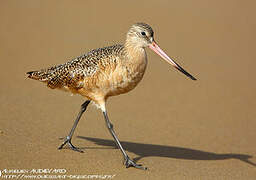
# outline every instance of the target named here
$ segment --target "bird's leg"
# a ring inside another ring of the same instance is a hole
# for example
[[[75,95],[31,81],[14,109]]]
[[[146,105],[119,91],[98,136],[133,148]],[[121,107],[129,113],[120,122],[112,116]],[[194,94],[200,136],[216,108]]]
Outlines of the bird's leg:
[[[66,135],[64,142],[60,145],[58,149],[62,149],[66,143],[67,144],[68,144],[71,149],[75,151],[82,152],[84,151],[80,150],[71,143],[71,140],[76,127],[77,127],[77,125],[82,115],[85,111],[90,102],[89,100],[88,100],[84,102],[81,106],[80,112],[79,112],[75,121],[69,134],[68,135],[67,137]]]
[[[120,142],[115,133],[113,128],[113,124],[110,122],[106,111],[103,111],[104,116],[106,123],[107,127],[109,131],[113,137],[117,145],[121,151],[124,157],[124,166],[125,164],[126,168],[133,167],[145,170],[148,168],[141,166],[143,165],[137,164],[131,159],[129,157],[123,148]]]

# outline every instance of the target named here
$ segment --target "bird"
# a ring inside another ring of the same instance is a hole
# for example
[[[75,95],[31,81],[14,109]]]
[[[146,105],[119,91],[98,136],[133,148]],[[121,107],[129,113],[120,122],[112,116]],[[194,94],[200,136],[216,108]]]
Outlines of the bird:
[[[91,101],[102,111],[106,125],[110,133],[113,137],[117,146],[123,155],[125,168],[132,167],[146,170],[147,168],[137,163],[131,158],[127,154],[121,144],[114,130],[113,125],[109,119],[106,107],[106,102],[109,97],[126,93],[134,89],[141,80],[148,64],[146,49],[148,47],[171,65],[191,79],[196,81],[196,78],[186,71],[166,54],[159,46],[154,39],[154,32],[151,26],[142,22],[132,24],[127,33],[125,43],[92,50],[65,63],[40,70],[27,72],[28,78],[41,81],[47,85],[50,89],[58,89],[70,92],[73,94],[79,94],[85,98],[85,102],[81,106],[80,110],[68,135],[64,139],[63,143],[57,149],[62,149],[67,144],[73,151],[84,152],[73,145],[71,141],[75,130],[82,115],[86,110]]]

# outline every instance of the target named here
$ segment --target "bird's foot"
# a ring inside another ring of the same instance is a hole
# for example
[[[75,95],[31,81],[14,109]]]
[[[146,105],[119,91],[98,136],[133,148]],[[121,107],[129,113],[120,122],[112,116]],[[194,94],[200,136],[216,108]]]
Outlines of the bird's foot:
[[[137,164],[132,160],[128,157],[126,157],[125,159],[124,166],[125,164],[126,168],[133,167],[144,170],[147,170],[147,167],[143,167],[141,164]]]
[[[65,139],[63,143],[58,147],[59,151],[60,149],[64,149],[62,148],[67,144],[70,148],[71,149],[78,152],[83,153],[83,151],[76,147],[71,143],[71,139],[68,135],[66,138],[63,139]]]

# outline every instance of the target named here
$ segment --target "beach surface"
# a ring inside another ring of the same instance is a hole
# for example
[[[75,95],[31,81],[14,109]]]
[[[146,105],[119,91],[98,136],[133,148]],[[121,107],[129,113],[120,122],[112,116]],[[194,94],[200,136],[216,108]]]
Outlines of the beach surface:
[[[256,22],[255,1],[230,0],[224,1],[168,1],[164,0],[154,1],[77,1],[1,0],[0,13],[0,119],[0,179],[7,175],[20,175],[19,179],[27,179],[30,175],[42,179],[49,179],[46,175],[63,175],[61,179],[78,179],[78,174],[85,179],[101,179],[106,178],[119,180],[150,179],[154,180],[213,179],[252,180],[256,179],[256,109],[256,70]],[[199,80],[193,81],[182,74],[168,64],[148,48],[148,65],[144,78],[134,90],[126,94],[110,98],[107,104],[109,117],[120,140],[129,156],[144,166],[148,167],[147,171],[124,167],[122,154],[115,144],[105,125],[101,111],[91,104],[79,122],[72,141],[74,145],[82,149],[84,153],[74,152],[67,148],[60,150],[56,149],[62,142],[61,137],[65,137],[70,130],[81,105],[85,100],[82,96],[48,88],[42,83],[27,78],[26,72],[64,63],[93,49],[124,42],[126,33],[132,24],[138,22],[144,22],[151,25],[155,33],[155,40],[164,51],[185,69]]]

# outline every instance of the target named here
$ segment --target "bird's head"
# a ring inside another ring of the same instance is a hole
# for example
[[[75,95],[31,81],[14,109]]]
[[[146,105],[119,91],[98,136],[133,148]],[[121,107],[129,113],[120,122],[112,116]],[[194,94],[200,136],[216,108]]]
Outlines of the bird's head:
[[[133,25],[132,25],[127,34],[127,40],[125,41],[129,41],[130,44],[135,47],[140,48],[144,48],[149,46],[154,40],[153,36],[154,34],[153,29],[148,25],[144,23],[137,23]]]
[[[127,34],[126,45],[127,48],[135,49],[140,50],[138,49],[143,49],[146,47],[148,47],[156,53],[170,64],[180,71],[193,80],[196,80],[196,78],[194,77],[186,71],[173,60],[168,56],[166,54],[157,44],[154,39],[154,32],[152,28],[147,24],[143,23],[137,23],[133,25],[132,25]]]

